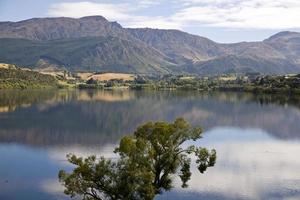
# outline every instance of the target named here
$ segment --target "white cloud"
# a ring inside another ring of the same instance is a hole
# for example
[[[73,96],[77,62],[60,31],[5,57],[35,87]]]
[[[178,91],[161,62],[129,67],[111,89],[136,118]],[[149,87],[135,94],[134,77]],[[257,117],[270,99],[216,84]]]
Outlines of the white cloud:
[[[218,0],[214,1],[210,0],[181,0],[190,6],[187,6],[172,17],[174,21],[179,21],[185,24],[192,25],[204,25],[214,27],[239,28],[281,29],[292,28],[300,28],[300,0]]]
[[[150,28],[154,28],[171,29],[180,29],[182,28],[181,24],[171,20],[165,17],[161,16],[155,17],[137,16],[132,20],[128,22],[124,22],[127,27],[136,28],[146,27]]]
[[[62,16],[67,17],[79,17],[95,15],[101,15],[110,20],[128,20],[132,17],[128,14],[128,11],[132,9],[126,4],[107,4],[103,3],[83,2],[76,2],[72,3],[61,3],[55,4],[51,6],[48,12],[48,15],[56,17]]]
[[[123,3],[99,3],[84,1],[86,2],[73,2],[53,4],[50,8],[48,14],[52,16],[81,17],[91,15],[101,15],[112,21],[118,21],[123,25],[127,27],[140,27],[163,28],[182,28],[191,26],[235,28],[242,29],[279,29],[300,28],[300,0],[181,0],[177,1],[173,0],[166,4],[164,0],[160,1],[156,0],[144,0],[140,1],[128,0]],[[153,9],[165,7],[155,16],[151,15]],[[162,10],[171,9],[173,5],[177,5],[175,10],[170,10],[168,15]],[[146,13],[141,15],[140,13]]]
[[[141,8],[146,8],[151,7],[157,5],[161,4],[160,3],[160,1],[158,0],[141,0],[139,1],[138,2],[138,6]]]
[[[189,183],[189,188],[183,190],[193,193],[203,193],[208,192],[220,194],[231,199],[268,199],[265,197],[270,197],[270,192],[275,192],[282,195],[281,199],[286,199],[284,195],[290,195],[285,191],[297,191],[300,186],[300,175],[299,171],[300,163],[300,159],[295,159],[300,149],[299,143],[295,142],[271,139],[266,132],[253,129],[249,129],[227,128],[222,127],[213,129],[205,134],[201,144],[217,150],[217,159],[216,166],[208,169],[204,174],[200,174],[194,165],[192,171],[192,177]],[[290,196],[290,199],[299,199],[299,193]],[[179,188],[180,182],[178,181],[176,186]],[[180,189],[177,190],[184,192]]]
[[[158,16],[142,16],[134,13],[139,10],[147,8],[153,6],[160,4],[158,1],[144,0],[140,1],[134,5],[127,3],[118,4],[106,3],[82,2],[66,3],[60,3],[52,5],[48,11],[48,15],[52,17],[62,17],[60,16],[68,17],[72,17],[77,18],[85,16],[100,15],[112,21],[116,21],[120,22],[124,26],[133,28],[138,27],[161,28],[180,28],[179,24],[173,21],[168,20],[168,17]]]

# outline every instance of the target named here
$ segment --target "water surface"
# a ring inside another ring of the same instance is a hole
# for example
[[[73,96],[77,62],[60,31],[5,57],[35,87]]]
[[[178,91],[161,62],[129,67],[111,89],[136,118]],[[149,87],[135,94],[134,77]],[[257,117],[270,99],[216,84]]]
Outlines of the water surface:
[[[74,153],[84,156],[92,154],[113,157],[112,150],[122,136],[132,132],[138,124],[152,120],[172,121],[178,117],[183,117],[194,125],[201,125],[205,131],[204,138],[198,141],[199,145],[217,150],[218,157],[216,166],[208,169],[205,174],[201,174],[194,170],[188,189],[181,189],[175,178],[175,189],[158,197],[157,199],[300,199],[300,160],[298,155],[300,151],[300,97],[292,97],[276,95],[256,95],[240,93],[227,93],[213,92],[209,93],[187,92],[113,91],[71,90],[27,91],[0,91],[0,199],[12,200],[43,199],[47,200],[70,199],[62,193],[62,188],[56,179],[59,169],[71,169],[65,158],[66,153]]]

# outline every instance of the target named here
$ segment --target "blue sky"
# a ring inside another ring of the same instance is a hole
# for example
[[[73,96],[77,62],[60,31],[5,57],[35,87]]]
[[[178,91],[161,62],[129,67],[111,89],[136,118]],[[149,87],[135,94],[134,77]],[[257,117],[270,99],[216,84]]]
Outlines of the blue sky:
[[[207,37],[218,42],[224,42],[257,41],[262,40],[280,31],[290,30],[291,31],[300,31],[300,0],[117,0],[16,0],[0,0],[0,21],[17,21],[37,17],[57,17],[61,16],[70,17],[79,17],[91,15],[101,15],[112,21],[118,21],[123,27],[144,27],[170,29],[179,29],[191,33]]]

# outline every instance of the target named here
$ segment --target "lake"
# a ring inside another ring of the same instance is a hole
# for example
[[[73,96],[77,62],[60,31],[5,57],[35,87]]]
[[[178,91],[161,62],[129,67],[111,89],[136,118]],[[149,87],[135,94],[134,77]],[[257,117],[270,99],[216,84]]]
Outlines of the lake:
[[[67,153],[74,153],[84,156],[93,154],[114,157],[112,151],[122,136],[131,133],[140,123],[157,120],[171,121],[179,117],[183,117],[193,125],[201,125],[205,131],[203,138],[196,143],[202,146],[216,149],[218,157],[216,165],[200,175],[193,165],[193,174],[188,189],[181,189],[177,178],[173,190],[157,197],[157,199],[204,199],[208,200],[229,199],[300,199],[300,161],[299,157],[300,147],[300,97],[289,97],[285,95],[256,95],[241,93],[232,93],[212,92],[208,93],[171,91],[126,91],[76,90],[27,90],[22,91],[0,91],[0,200],[64,200],[69,198],[62,193],[63,189],[58,182],[57,174],[60,169],[69,170],[73,167],[68,164],[65,157]]]

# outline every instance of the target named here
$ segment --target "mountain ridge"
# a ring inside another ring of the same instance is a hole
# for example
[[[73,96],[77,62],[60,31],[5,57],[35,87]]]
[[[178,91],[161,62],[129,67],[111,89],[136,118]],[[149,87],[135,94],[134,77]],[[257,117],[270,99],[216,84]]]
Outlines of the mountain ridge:
[[[101,16],[88,16],[80,18],[61,17],[57,18],[36,18],[15,22],[0,22],[0,62],[9,62],[23,66],[31,66],[38,67],[41,61],[53,62],[60,67],[65,67],[70,70],[85,70],[123,72],[153,74],[163,74],[172,73],[176,74],[187,73],[194,73],[206,75],[229,72],[234,73],[258,72],[268,74],[300,73],[300,33],[287,31],[278,33],[260,42],[244,42],[229,44],[217,43],[207,38],[172,29],[128,28],[123,28],[118,22],[111,22]]]

